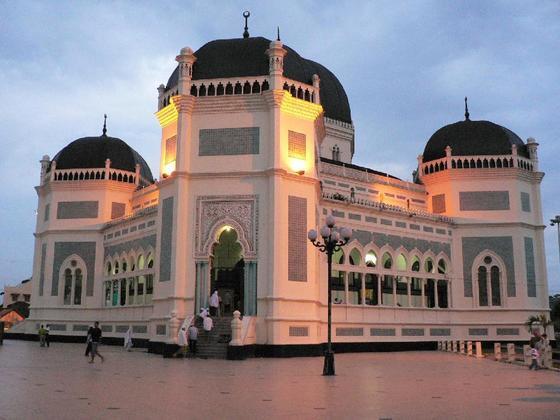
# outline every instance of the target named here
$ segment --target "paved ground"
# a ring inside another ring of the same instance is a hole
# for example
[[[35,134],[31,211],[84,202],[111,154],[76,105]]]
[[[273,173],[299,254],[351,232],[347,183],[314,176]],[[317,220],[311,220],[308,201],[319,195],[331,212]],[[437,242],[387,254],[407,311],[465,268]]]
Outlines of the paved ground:
[[[37,343],[7,340],[0,347],[0,419],[158,418],[223,419],[297,418],[302,419],[329,418],[405,419],[442,418],[484,418],[531,419],[560,418],[560,373],[549,371],[534,372],[520,366],[514,366],[486,360],[477,360],[454,354],[429,352],[340,354],[336,356],[337,377],[321,377],[322,358],[254,359],[244,361],[168,359],[138,351],[129,353],[123,352],[120,347],[104,346],[99,350],[107,357],[105,363],[87,364],[83,345],[54,343],[50,348],[39,348]]]

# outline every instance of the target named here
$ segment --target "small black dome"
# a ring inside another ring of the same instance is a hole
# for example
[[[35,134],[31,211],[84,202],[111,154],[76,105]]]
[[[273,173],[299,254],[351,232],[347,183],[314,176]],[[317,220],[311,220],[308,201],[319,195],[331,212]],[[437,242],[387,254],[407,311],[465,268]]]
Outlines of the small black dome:
[[[467,119],[443,127],[434,133],[426,144],[423,155],[423,162],[427,162],[439,159],[446,156],[445,150],[447,146],[451,147],[453,156],[492,155],[510,155],[512,152],[512,145],[516,144],[519,156],[529,157],[526,146],[523,142],[520,137],[510,130],[506,128],[489,121],[472,121]]]
[[[197,59],[193,67],[193,80],[235,77],[264,76],[269,74],[269,65],[266,53],[271,41],[262,37],[246,38],[215,40],[207,43],[194,53]],[[349,123],[352,123],[350,108],[347,96],[341,84],[334,74],[320,64],[303,58],[295,51],[284,44],[284,48],[288,52],[284,59],[284,77],[312,85],[312,75],[317,74],[320,78],[320,96],[325,115],[330,118]],[[175,88],[178,83],[178,66],[168,80],[166,90]]]
[[[133,172],[136,170],[136,164],[140,164],[140,170],[141,176],[149,182],[153,184],[153,177],[150,168],[142,157],[124,141],[118,138],[103,135],[98,137],[86,137],[75,140],[58,152],[53,159],[56,163],[56,169],[100,168],[104,168],[106,158],[110,159],[112,168]]]

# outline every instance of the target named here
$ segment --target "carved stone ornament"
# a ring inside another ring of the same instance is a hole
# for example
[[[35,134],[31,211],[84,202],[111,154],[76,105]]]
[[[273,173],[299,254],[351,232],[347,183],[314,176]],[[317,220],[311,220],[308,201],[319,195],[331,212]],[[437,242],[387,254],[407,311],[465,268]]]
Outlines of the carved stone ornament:
[[[216,242],[218,231],[226,225],[233,227],[238,235],[238,241],[243,249],[243,255],[245,259],[252,259],[256,258],[258,246],[258,195],[230,195],[228,196],[197,196],[196,209],[195,256],[195,258],[208,258],[212,251],[212,245]]]

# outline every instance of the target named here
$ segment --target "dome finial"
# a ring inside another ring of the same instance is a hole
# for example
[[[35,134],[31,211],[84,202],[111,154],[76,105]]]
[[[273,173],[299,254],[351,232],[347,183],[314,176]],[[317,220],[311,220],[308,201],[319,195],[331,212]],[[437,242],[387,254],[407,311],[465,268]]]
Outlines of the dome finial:
[[[106,122],[107,116],[108,115],[104,114],[104,121],[102,135],[103,136],[107,137],[106,136],[107,130],[106,126]]]
[[[466,96],[464,100],[465,102],[465,121],[468,121],[469,119],[470,113],[469,115],[468,106],[468,102],[467,102],[468,100]]]
[[[245,11],[243,12],[243,16],[245,19],[245,26],[243,34],[243,38],[249,38],[248,25],[248,18],[250,17],[250,13],[249,11]]]
[[[279,26],[277,26],[277,41],[278,41],[282,40],[280,39],[280,35]]]

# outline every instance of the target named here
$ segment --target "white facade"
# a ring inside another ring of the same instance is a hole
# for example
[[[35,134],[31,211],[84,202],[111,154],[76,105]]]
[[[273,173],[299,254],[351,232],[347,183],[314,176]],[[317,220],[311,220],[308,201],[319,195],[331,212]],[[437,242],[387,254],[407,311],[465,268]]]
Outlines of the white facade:
[[[91,168],[59,169],[46,157],[42,162],[33,275],[31,319],[18,328],[32,334],[37,323],[50,323],[52,334],[80,335],[94,319],[102,323],[106,336],[121,337],[131,324],[136,336],[154,343],[174,343],[180,323],[207,305],[211,289],[219,288],[225,312],[239,308],[244,315],[243,344],[259,346],[318,345],[326,341],[327,274],[325,257],[305,238],[308,230],[324,224],[327,215],[334,215],[338,225],[352,228],[353,239],[333,261],[333,335],[335,343],[421,343],[442,340],[524,340],[529,336],[523,324],[529,316],[549,311],[540,190],[536,143],[530,158],[504,155],[509,165],[496,164],[498,156],[467,156],[475,165],[465,169],[451,150],[444,159],[419,164],[417,184],[352,165],[354,129],[350,123],[325,117],[320,79],[314,76],[308,84],[286,78],[282,67],[286,51],[280,41],[272,41],[268,50],[269,75],[192,80],[197,58],[190,48],[180,50],[177,89],[160,88],[157,117],[162,127],[160,181],[141,188],[139,169],[134,172],[112,169],[110,160],[103,169],[104,179],[96,179]],[[218,95],[219,88],[227,85],[244,87],[242,91]]]

